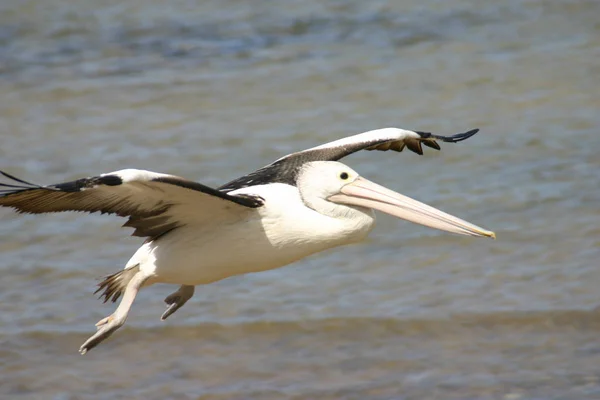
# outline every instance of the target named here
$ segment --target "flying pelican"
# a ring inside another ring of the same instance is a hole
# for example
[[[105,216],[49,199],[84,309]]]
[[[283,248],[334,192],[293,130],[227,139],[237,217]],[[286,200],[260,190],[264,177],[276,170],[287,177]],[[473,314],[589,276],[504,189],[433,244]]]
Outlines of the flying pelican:
[[[82,355],[107,338],[123,325],[139,289],[157,283],[179,284],[179,289],[165,298],[167,308],[160,318],[164,320],[179,309],[193,296],[196,285],[212,283],[231,276],[279,268],[325,249],[360,241],[372,230],[375,221],[374,210],[440,230],[465,235],[496,238],[494,233],[371,182],[337,160],[363,149],[401,152],[405,147],[422,156],[422,144],[440,150],[437,140],[452,143],[460,142],[476,134],[478,129],[450,136],[440,136],[425,132],[386,128],[366,132],[287,155],[264,167],[215,189],[177,176],[136,169],[126,169],[67,182],[43,186],[30,183],[0,171],[11,183],[0,183],[0,206],[11,207],[20,213],[41,213],[75,211],[107,213],[129,218],[123,226],[134,228],[133,235],[147,238],[122,270],[106,277],[99,285],[100,298],[114,302],[123,297],[115,312],[96,323],[97,331],[78,349]]]

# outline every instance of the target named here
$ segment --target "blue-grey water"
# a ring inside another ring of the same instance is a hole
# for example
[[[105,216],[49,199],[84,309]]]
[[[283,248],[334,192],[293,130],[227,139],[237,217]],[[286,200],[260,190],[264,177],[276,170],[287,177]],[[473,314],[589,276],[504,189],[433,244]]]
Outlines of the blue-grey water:
[[[412,153],[363,152],[343,160],[367,178],[497,232],[498,241],[453,236],[382,216],[367,243],[328,251],[279,270],[234,278],[198,288],[194,299],[166,322],[161,322],[162,299],[175,289],[162,284],[142,291],[125,328],[83,358],[76,349],[94,330],[94,323],[114,310],[92,296],[98,277],[120,270],[139,244],[116,217],[77,214],[25,216],[0,209],[0,397],[5,399],[600,399],[600,271],[600,3],[596,0],[511,0],[301,1],[1,0],[0,5],[0,169],[38,183],[52,183],[130,167],[175,174],[215,186],[267,164],[281,155],[370,129],[392,126],[451,134],[477,127],[482,131],[470,140],[419,156]]]

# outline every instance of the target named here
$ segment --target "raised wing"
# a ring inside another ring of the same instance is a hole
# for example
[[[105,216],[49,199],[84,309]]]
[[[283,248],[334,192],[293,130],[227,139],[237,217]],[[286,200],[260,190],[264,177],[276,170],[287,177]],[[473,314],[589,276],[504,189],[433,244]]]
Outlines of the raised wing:
[[[362,133],[341,139],[283,157],[281,160],[291,156],[302,155],[313,157],[320,153],[327,155],[329,161],[336,161],[344,157],[360,150],[375,150],[386,151],[390,150],[400,152],[406,147],[410,150],[420,155],[423,155],[422,144],[434,149],[441,150],[437,140],[444,142],[454,143],[462,141],[476,134],[480,129],[474,129],[467,132],[448,136],[435,135],[429,132],[412,131],[395,128],[385,128]]]
[[[44,186],[32,184],[1,171],[1,175],[8,179],[10,183],[0,183],[0,206],[11,207],[21,213],[43,213],[69,211],[97,212],[113,214],[130,219],[123,225],[135,228],[133,236],[157,237],[177,227],[192,223],[200,223],[236,215],[250,208],[256,208],[263,204],[262,199],[250,196],[230,195],[204,185],[175,176],[142,170],[127,169],[68,182]]]
[[[401,152],[405,147],[419,155],[423,154],[422,145],[438,150],[441,150],[437,141],[456,143],[467,139],[476,134],[480,129],[474,129],[467,132],[448,136],[435,135],[428,132],[413,131],[394,128],[386,128],[370,131],[344,138],[315,147],[287,155],[264,167],[250,174],[232,181],[220,187],[219,190],[227,192],[249,186],[275,182],[294,184],[298,169],[305,163],[315,161],[336,161],[344,157],[361,150],[367,150],[394,151]]]

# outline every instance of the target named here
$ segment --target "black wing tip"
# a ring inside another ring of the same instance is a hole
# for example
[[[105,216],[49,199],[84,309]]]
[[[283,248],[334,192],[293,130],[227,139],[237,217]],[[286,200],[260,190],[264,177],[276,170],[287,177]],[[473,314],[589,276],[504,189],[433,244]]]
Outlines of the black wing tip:
[[[480,131],[476,128],[463,133],[456,134],[451,136],[445,136],[429,134],[427,137],[429,137],[440,140],[444,142],[452,143],[456,143],[467,139],[473,136]]]
[[[452,142],[457,142],[465,140],[473,136],[479,132],[479,128],[476,128],[460,134],[454,135],[450,137]]]
[[[429,132],[415,131],[415,133],[419,134],[422,139],[435,139],[440,140],[444,142],[456,143],[467,139],[473,136],[481,130],[479,128],[475,128],[463,133],[459,133],[451,136],[447,136],[435,135]]]
[[[4,171],[0,170],[0,175],[1,175],[10,180],[10,183],[4,183],[0,182],[0,197],[3,197],[26,191],[40,189],[52,191],[71,192],[79,192],[88,188],[91,188],[97,185],[103,185],[114,186],[122,184],[123,182],[122,178],[116,175],[96,176],[98,177],[83,178],[72,181],[44,186],[38,185],[18,178]]]
[[[1,175],[10,180],[10,183],[0,183],[0,197],[4,197],[8,196],[25,191],[27,191],[41,188],[41,186],[25,181],[14,176],[4,171],[0,170],[0,175]]]
[[[0,170],[0,174],[9,179],[15,182],[17,182],[21,184],[36,187],[38,187],[39,186],[18,178],[6,172],[7,171]],[[7,186],[9,185],[3,184],[1,185],[3,186]]]

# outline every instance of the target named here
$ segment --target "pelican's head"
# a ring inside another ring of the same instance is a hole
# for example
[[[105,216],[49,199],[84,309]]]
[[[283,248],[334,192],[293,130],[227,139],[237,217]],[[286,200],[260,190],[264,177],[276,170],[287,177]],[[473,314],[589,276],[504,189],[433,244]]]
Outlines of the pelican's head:
[[[323,161],[305,163],[299,172],[297,179],[297,186],[306,205],[325,215],[338,218],[364,218],[365,214],[372,217],[374,209],[393,216],[426,226],[453,233],[472,236],[495,238],[495,233],[482,228],[403,195],[376,184],[362,177],[355,171],[349,167],[339,162]]]

